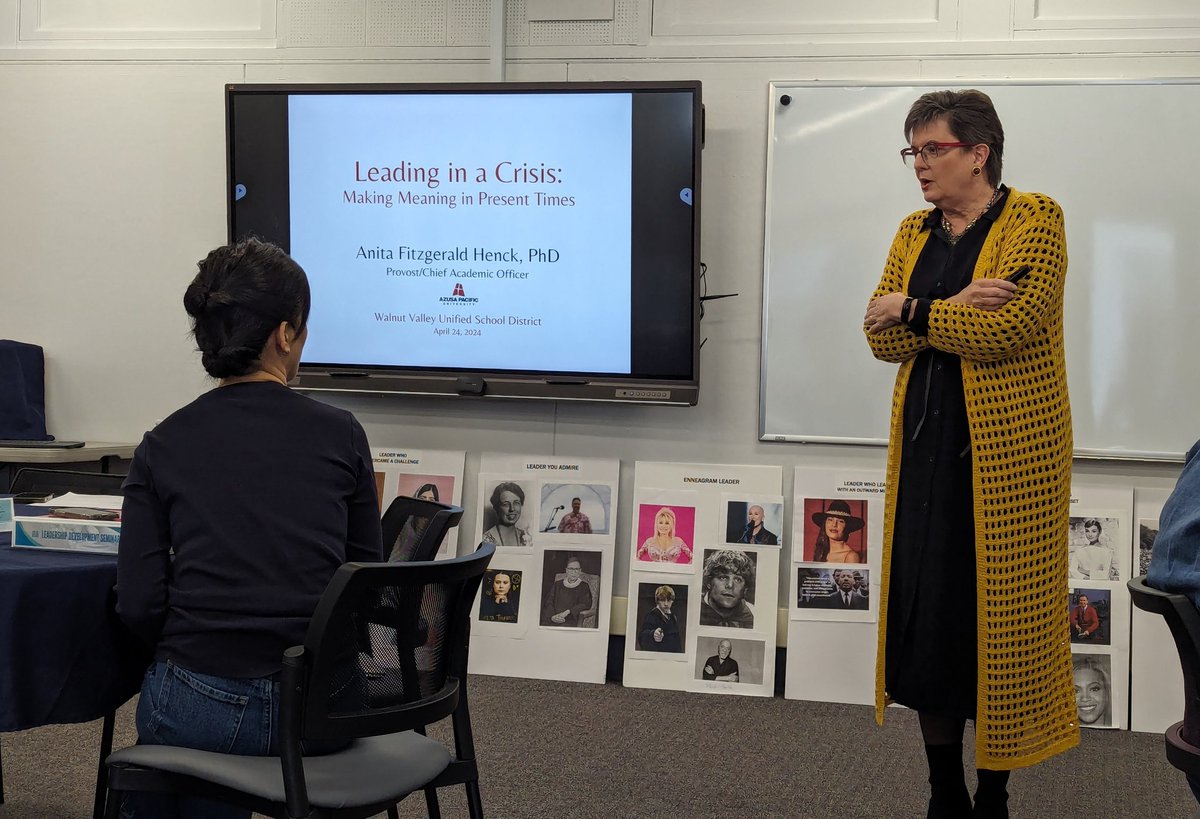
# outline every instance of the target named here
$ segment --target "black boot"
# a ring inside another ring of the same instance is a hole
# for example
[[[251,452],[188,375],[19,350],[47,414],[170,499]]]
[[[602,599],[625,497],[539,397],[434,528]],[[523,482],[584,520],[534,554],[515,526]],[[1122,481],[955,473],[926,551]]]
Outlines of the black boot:
[[[977,769],[978,785],[974,800],[974,811],[972,815],[978,819],[1008,819],[1009,815],[1007,805],[1008,800],[1007,785],[1010,772],[981,769]]]
[[[925,745],[929,768],[929,780],[931,792],[926,819],[966,819],[971,816],[971,799],[965,783],[962,761],[962,743],[941,745]]]

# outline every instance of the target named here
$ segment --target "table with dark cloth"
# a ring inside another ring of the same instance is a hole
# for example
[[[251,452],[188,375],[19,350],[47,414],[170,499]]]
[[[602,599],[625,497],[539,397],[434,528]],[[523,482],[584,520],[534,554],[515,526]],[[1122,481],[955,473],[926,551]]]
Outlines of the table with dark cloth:
[[[136,693],[149,660],[122,628],[114,610],[116,556],[10,548],[11,534],[0,534],[0,733],[51,724],[84,722],[102,718]],[[18,507],[18,514],[29,512]]]

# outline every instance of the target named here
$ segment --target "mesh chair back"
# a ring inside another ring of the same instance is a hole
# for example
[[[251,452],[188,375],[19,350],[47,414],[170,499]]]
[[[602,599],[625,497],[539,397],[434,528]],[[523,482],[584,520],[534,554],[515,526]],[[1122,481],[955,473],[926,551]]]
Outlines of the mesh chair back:
[[[8,490],[10,494],[31,493],[48,493],[60,494],[68,492],[121,496],[124,475],[26,467],[16,472]]]
[[[1127,584],[1134,604],[1140,609],[1162,615],[1165,619],[1176,645],[1184,677],[1185,709],[1181,736],[1193,745],[1200,745],[1200,613],[1189,597],[1181,594],[1162,591],[1145,585],[1145,576],[1130,579]]]
[[[375,564],[350,563],[339,568],[315,611],[302,649],[308,664],[299,686],[304,692],[303,703],[292,702],[297,688],[288,677],[296,672],[285,666],[282,706],[285,724],[294,706],[302,709],[301,735],[307,743],[334,744],[355,738],[399,732],[434,722],[451,714],[458,703],[459,683],[466,675],[470,609],[494,549],[489,543],[471,555],[445,561]]]
[[[391,502],[381,521],[384,542],[389,561],[425,561],[434,559],[449,530],[459,523],[463,514],[463,508],[428,500],[401,496]]]

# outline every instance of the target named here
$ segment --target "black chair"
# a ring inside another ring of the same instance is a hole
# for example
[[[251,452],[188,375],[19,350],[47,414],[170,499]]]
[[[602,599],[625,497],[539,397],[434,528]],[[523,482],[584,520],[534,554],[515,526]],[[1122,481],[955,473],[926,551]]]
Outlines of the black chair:
[[[1200,778],[1200,661],[1200,614],[1191,599],[1182,594],[1165,592],[1146,585],[1144,575],[1129,580],[1127,584],[1134,604],[1142,610],[1162,615],[1165,619],[1176,645],[1183,673],[1185,698],[1183,720],[1172,725],[1165,732],[1166,755],[1170,764],[1192,777]]]
[[[27,493],[55,495],[70,492],[120,496],[124,475],[27,467],[19,470],[15,473],[8,489],[9,494],[17,495]],[[103,720],[93,817],[99,819],[103,812],[103,796],[106,785],[106,770],[104,762],[111,750],[115,719],[115,711],[105,715]],[[4,800],[2,757],[0,755],[0,805]]]
[[[382,517],[381,524],[386,557],[392,561],[425,561],[434,559],[448,531],[459,523],[463,514],[463,508],[433,501],[403,496],[399,496],[393,500]]]
[[[304,643],[284,653],[281,682],[280,757],[235,756],[168,746],[137,745],[113,753],[109,758],[108,817],[117,817],[121,791],[164,791],[222,800],[274,817],[357,818],[384,812],[396,819],[395,805],[412,791],[424,790],[430,817],[440,817],[436,788],[465,784],[470,815],[478,819],[482,811],[466,691],[470,609],[495,547],[485,543],[473,554],[446,561],[344,565],[337,571],[314,613]],[[451,716],[456,750],[453,759],[445,745],[423,736],[424,726]],[[327,754],[304,756],[301,745],[344,748]]]
[[[126,476],[106,473],[99,473],[26,467],[19,470],[15,474],[8,490],[10,494],[34,493],[57,494],[72,492],[84,494],[121,496],[122,492],[121,487]]]

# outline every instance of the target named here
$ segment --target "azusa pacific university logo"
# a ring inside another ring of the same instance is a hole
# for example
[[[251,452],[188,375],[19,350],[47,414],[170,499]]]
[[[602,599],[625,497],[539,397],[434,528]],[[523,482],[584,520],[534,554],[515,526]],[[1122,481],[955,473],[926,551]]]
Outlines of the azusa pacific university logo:
[[[466,297],[464,288],[462,284],[456,282],[453,287],[452,296],[440,298],[440,303],[445,304],[473,304],[478,303],[479,299],[472,297]]]

